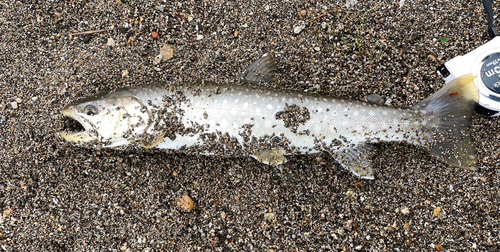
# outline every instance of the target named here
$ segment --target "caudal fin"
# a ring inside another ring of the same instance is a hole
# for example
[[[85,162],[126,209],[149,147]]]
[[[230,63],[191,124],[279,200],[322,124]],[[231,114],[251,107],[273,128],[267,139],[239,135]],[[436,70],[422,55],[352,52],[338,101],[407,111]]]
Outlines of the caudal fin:
[[[475,149],[472,145],[469,127],[470,121],[478,99],[478,92],[474,82],[475,76],[471,74],[467,74],[457,78],[451,81],[433,95],[418,103],[412,108],[421,110],[425,115],[425,126],[428,131],[430,152],[441,161],[445,163],[453,166],[471,170],[476,170],[477,161]]]

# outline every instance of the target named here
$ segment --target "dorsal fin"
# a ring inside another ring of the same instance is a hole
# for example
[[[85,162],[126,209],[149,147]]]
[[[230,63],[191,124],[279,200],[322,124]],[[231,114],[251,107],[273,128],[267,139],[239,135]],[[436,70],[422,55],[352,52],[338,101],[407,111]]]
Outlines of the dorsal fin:
[[[275,83],[275,66],[273,58],[269,54],[265,54],[260,58],[253,62],[246,68],[241,72],[237,74],[237,78],[245,82],[256,84],[263,82],[270,84]]]

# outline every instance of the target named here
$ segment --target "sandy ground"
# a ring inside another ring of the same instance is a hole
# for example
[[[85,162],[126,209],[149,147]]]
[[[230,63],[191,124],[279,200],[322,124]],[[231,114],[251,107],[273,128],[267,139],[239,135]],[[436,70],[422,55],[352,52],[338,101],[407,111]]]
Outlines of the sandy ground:
[[[82,148],[65,142],[56,133],[66,125],[60,109],[70,101],[113,88],[159,82],[172,85],[199,80],[233,82],[236,73],[265,52],[275,54],[279,82],[274,88],[316,92],[365,101],[368,94],[378,93],[389,106],[408,107],[438,90],[444,83],[436,73],[436,67],[457,55],[466,53],[488,41],[485,13],[480,1],[360,1],[348,9],[345,1],[212,1],[198,0],[181,2],[161,1],[7,1],[0,1],[0,103],[0,210],[0,251],[188,251],[199,250],[232,251],[326,251],[334,250],[389,251],[500,251],[500,173],[498,168],[500,141],[498,118],[492,119],[475,116],[471,125],[481,168],[476,172],[456,169],[441,163],[419,148],[405,144],[380,144],[374,160],[376,180],[368,181],[354,177],[326,154],[291,157],[283,167],[264,166],[250,158],[226,158],[186,155],[172,151],[150,149],[124,150]],[[174,57],[156,66],[152,62],[164,42],[175,50]],[[183,195],[189,195],[195,203],[193,211],[184,211],[176,202]],[[68,35],[73,32],[123,27],[127,28],[85,35]],[[156,41],[151,37],[151,31],[160,33]]]

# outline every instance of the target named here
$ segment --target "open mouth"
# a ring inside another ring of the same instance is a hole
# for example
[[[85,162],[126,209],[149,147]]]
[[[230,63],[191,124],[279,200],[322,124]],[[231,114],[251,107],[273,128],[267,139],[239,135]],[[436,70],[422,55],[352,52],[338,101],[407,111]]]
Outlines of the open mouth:
[[[94,139],[91,135],[89,131],[92,127],[90,123],[89,123],[84,119],[74,115],[71,108],[64,108],[61,113],[66,116],[64,120],[64,130],[57,133],[61,136],[66,140],[72,142],[88,142]]]

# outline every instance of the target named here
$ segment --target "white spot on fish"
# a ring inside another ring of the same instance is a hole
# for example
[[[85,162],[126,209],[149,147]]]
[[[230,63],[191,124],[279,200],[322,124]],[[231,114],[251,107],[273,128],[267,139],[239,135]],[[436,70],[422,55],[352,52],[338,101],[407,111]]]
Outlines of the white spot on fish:
[[[265,128],[271,129],[272,127],[272,122],[270,120],[266,120],[264,123]]]
[[[381,113],[385,116],[389,115],[388,114],[387,110],[385,110]]]
[[[230,111],[231,115],[236,115],[237,113],[237,112],[236,108],[234,108]]]
[[[246,102],[243,104],[243,108],[246,108],[244,109],[248,108],[248,104],[249,106],[248,102]]]
[[[321,125],[320,124],[316,124],[314,127],[314,133],[316,133],[316,134],[320,132],[321,130]]]
[[[225,119],[221,119],[223,120],[220,120],[219,125],[220,123],[220,127],[224,128],[227,127],[228,123],[229,122]]]
[[[273,109],[273,105],[269,104],[266,106],[267,109],[272,110]]]

